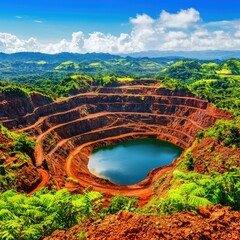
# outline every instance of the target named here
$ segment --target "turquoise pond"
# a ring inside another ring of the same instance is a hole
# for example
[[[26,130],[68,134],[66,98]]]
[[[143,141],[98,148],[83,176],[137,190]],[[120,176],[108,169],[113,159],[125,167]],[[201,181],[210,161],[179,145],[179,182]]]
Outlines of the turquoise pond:
[[[175,159],[179,157],[182,153],[183,149],[171,143],[151,138],[145,139],[136,139],[128,141],[115,145],[108,146],[104,147],[94,150],[90,157],[88,167],[91,172],[95,175],[102,178],[106,178],[115,183],[123,185],[128,185],[137,183],[145,179],[150,171],[155,168],[169,164]]]

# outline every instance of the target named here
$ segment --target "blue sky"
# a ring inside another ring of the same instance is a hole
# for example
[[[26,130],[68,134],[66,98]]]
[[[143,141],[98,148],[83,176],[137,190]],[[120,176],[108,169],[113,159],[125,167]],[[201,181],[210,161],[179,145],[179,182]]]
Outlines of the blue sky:
[[[170,14],[177,14],[182,10],[195,9],[199,14],[199,20],[194,22],[207,24],[207,23],[228,21],[229,22],[235,22],[234,26],[238,27],[238,21],[240,18],[240,1],[238,0],[143,0],[123,0],[119,1],[111,0],[69,0],[65,1],[61,0],[13,0],[9,1],[0,1],[0,33],[8,33],[17,37],[17,38],[26,40],[32,37],[43,43],[55,42],[64,39],[71,41],[73,32],[81,32],[85,34],[84,39],[90,33],[99,32],[105,34],[110,34],[114,36],[118,36],[122,33],[131,35],[135,26],[130,20],[144,14],[157,21],[163,9]],[[219,29],[213,23],[211,31]],[[187,34],[189,33],[190,29],[188,29]]]
[[[0,32],[10,32],[21,37],[29,37],[33,36],[43,40],[54,39],[58,39],[64,37],[69,37],[73,31],[82,31],[86,33],[97,31],[105,33],[119,34],[121,32],[130,32],[129,18],[134,17],[138,14],[145,13],[156,18],[163,9],[169,12],[176,12],[182,9],[195,8],[201,13],[201,17],[207,22],[211,21],[230,20],[240,18],[240,1],[236,0],[146,0],[122,0],[120,1],[108,0],[42,0],[13,0],[9,1],[0,1]],[[33,21],[43,21],[41,23]],[[17,16],[23,18],[16,18]]]

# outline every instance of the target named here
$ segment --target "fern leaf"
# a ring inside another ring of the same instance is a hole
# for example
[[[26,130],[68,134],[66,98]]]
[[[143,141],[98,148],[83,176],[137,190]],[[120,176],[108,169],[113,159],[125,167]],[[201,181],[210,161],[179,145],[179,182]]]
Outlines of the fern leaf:
[[[211,205],[211,203],[208,199],[201,197],[193,195],[190,195],[188,200],[191,205],[195,207],[201,206],[204,207],[209,204]]]
[[[6,202],[7,202],[9,198],[15,196],[17,194],[15,190],[9,190],[5,192],[1,195],[1,199]]]
[[[0,221],[10,220],[11,219],[14,217],[14,214],[10,211],[6,209],[2,209],[1,211],[0,209]]]
[[[56,200],[61,202],[65,202],[69,201],[71,197],[70,192],[66,189],[62,189],[58,191],[57,191],[55,195]]]
[[[204,188],[203,187],[199,187],[195,189],[190,193],[193,195],[202,197],[206,196],[206,192]]]

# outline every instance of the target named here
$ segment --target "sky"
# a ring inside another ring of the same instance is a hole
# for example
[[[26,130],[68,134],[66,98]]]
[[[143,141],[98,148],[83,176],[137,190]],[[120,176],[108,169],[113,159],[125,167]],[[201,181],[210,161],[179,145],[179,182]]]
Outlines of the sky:
[[[181,50],[185,51],[194,50],[233,50],[240,49],[240,0],[234,0],[123,0],[119,1],[113,0],[38,0],[13,0],[9,1],[0,1],[0,51],[10,53],[22,51],[36,51],[49,53],[68,52],[75,52],[79,53],[92,52],[127,53],[154,50],[173,50],[177,51]]]

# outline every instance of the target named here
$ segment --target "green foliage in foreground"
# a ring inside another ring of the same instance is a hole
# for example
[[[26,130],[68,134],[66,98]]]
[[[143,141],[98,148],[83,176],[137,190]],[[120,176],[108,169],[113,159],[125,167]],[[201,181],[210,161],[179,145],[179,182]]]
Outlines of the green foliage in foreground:
[[[120,210],[133,211],[136,209],[136,198],[129,198],[119,195],[114,196],[110,201],[110,205],[106,208],[102,208],[103,201],[101,193],[92,191],[85,190],[82,194],[71,195],[68,190],[64,189],[57,191],[53,190],[49,191],[43,187],[42,189],[31,196],[27,196],[22,194],[18,194],[14,191],[10,190],[0,194],[0,239],[12,239],[16,240],[21,239],[37,239],[41,237],[50,235],[55,229],[67,229],[90,218],[97,219],[111,213],[115,213]]]
[[[51,234],[55,229],[66,229],[82,221],[87,218],[94,216],[101,205],[102,201],[98,199],[103,195],[97,192],[90,192],[86,191],[81,195],[79,194],[72,196],[68,190],[64,189],[57,191],[48,192],[45,188],[31,196],[19,194],[12,190],[5,192],[0,195],[0,239],[37,239],[41,236],[46,236]]]
[[[95,219],[103,218],[108,214],[114,214],[121,210],[130,211],[136,211],[155,214],[171,214],[180,211],[195,211],[196,207],[201,206],[220,204],[231,207],[236,210],[240,211],[240,169],[237,168],[223,174],[214,173],[213,176],[204,175],[191,172],[187,174],[176,170],[174,173],[174,179],[178,186],[178,188],[170,190],[167,198],[163,199],[154,199],[144,210],[137,210],[137,199],[123,196],[117,195],[110,199],[108,207],[102,208],[103,201],[101,193],[86,190],[81,194],[71,195],[69,191],[65,189],[58,191],[54,190],[50,191],[44,188],[30,196],[19,194],[12,190],[0,194],[0,239],[37,239],[41,237],[49,235],[56,229],[67,229],[90,218]]]
[[[229,206],[236,210],[240,211],[240,169],[238,168],[231,172],[227,172],[223,174],[216,173],[212,176],[204,175],[192,172],[186,174],[182,172],[176,170],[174,173],[175,181],[182,183],[178,188],[170,190],[167,198],[158,200],[154,199],[150,205],[146,209],[147,212],[151,212],[157,214],[170,214],[181,211],[195,211],[196,207],[201,206],[205,207],[208,204],[212,205],[221,204],[225,206]]]
[[[114,214],[118,212],[120,210],[124,210],[130,212],[132,212],[136,210],[137,208],[137,203],[138,199],[136,197],[130,198],[120,195],[116,195],[110,199],[110,203],[107,208],[105,208],[104,207],[103,212],[106,216],[106,214]]]

